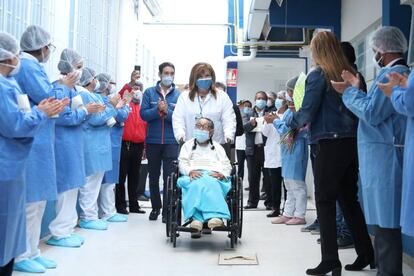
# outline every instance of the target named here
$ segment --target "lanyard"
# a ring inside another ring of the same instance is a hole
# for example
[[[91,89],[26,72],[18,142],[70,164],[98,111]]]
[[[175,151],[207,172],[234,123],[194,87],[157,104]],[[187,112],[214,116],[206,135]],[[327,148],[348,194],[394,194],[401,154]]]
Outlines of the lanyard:
[[[199,113],[200,117],[203,117],[203,108],[201,102],[200,97],[201,96],[197,95],[199,105],[200,111],[200,115]]]

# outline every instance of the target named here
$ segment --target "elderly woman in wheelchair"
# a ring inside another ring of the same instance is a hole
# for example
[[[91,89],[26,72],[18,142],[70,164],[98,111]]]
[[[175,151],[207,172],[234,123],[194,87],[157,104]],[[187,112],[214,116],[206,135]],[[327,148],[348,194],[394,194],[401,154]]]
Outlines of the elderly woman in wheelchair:
[[[230,174],[232,167],[223,147],[218,143],[211,140],[214,132],[214,124],[209,118],[199,118],[196,122],[194,132],[194,138],[186,142],[182,147],[179,156],[179,171],[182,176],[177,181],[177,186],[182,190],[182,205],[185,222],[191,220],[190,227],[197,230],[199,234],[203,227],[203,223],[207,222],[208,227],[211,229],[224,226],[223,220],[230,220],[230,214],[226,200],[226,196],[231,188]]]

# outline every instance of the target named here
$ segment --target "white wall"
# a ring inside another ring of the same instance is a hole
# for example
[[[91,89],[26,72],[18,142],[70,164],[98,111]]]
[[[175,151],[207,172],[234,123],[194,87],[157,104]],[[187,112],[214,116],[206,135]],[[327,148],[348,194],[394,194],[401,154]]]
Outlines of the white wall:
[[[301,72],[305,72],[305,59],[278,58],[258,58],[250,62],[238,62],[237,98],[238,100],[243,99],[253,100],[255,93],[261,90],[268,92],[271,91],[277,92],[281,90],[285,90],[285,84],[288,79],[297,75]]]
[[[357,35],[380,18],[381,18],[382,14],[382,0],[342,0],[341,23],[341,41],[350,41]]]
[[[117,88],[121,88],[124,84],[130,81],[130,75],[133,70],[136,63],[135,57],[136,51],[136,47],[137,31],[138,23],[136,15],[133,8],[134,8],[133,1],[127,0],[120,0],[120,14],[118,28],[118,37],[117,70]],[[144,8],[143,4],[140,8]]]

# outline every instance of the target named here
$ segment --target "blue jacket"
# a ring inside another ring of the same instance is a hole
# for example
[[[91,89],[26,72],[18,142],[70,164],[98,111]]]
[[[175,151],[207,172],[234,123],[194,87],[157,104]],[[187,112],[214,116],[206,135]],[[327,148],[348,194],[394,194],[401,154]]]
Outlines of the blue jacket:
[[[0,173],[0,266],[4,266],[14,258],[25,252],[26,248],[26,221],[25,202],[26,192],[24,172],[26,166],[26,162],[33,142],[33,138],[38,132],[48,119],[46,115],[36,107],[33,107],[31,112],[25,113],[20,111],[16,99],[17,95],[22,94],[15,80],[11,77],[4,77],[0,75]]]
[[[105,122],[112,117],[116,117],[116,111],[108,105],[104,111],[97,113],[88,115],[86,122],[82,125],[84,133],[84,149],[85,167],[86,177],[96,173],[107,171],[112,169],[112,157],[111,146],[110,129]],[[84,88],[80,93],[84,104],[92,102],[104,104],[103,98],[99,94],[87,92]]]
[[[378,74],[367,94],[353,87],[346,89],[342,97],[345,104],[359,119],[358,134],[358,153],[364,211],[367,224],[374,225],[378,225],[384,228],[395,228],[400,227],[400,220],[402,176],[403,149],[406,126],[406,121],[405,117],[397,113],[393,107],[391,102],[377,86],[377,82],[387,82],[386,75],[391,72],[398,72],[402,73],[408,71],[408,67],[401,65],[397,65],[390,68],[383,68]]]
[[[46,122],[41,128],[35,137],[27,162],[26,177],[26,199],[27,203],[48,200],[55,200],[57,196],[55,156],[55,119],[51,119]],[[26,53],[22,53],[20,57],[21,65],[19,72],[14,76],[22,91],[28,95],[31,105],[36,105],[44,99],[51,97],[55,97],[59,91],[66,86],[58,84],[54,86],[51,84],[42,64],[40,64],[36,58]]]
[[[413,168],[414,160],[414,74],[412,70],[408,80],[408,89],[403,89],[395,86],[391,99],[393,105],[397,112],[407,117],[407,126],[405,140],[403,168],[403,178],[402,199],[401,220],[402,232],[413,237],[414,237],[414,217],[413,213],[414,207],[414,172]]]
[[[358,118],[347,109],[342,101],[341,97],[326,80],[325,75],[321,68],[317,67],[308,74],[305,85],[305,93],[302,106],[298,111],[286,118],[287,126],[293,129],[300,128],[306,124],[310,124],[310,143],[314,144],[323,139],[334,139],[356,137]]]
[[[105,184],[109,184],[118,183],[119,181],[120,157],[121,153],[122,135],[123,135],[124,123],[127,119],[130,111],[129,105],[125,105],[123,108],[116,110],[117,114],[115,118],[117,123],[111,128],[111,132],[110,134],[111,138],[112,158],[112,168],[110,171],[106,171],[102,183]],[[106,104],[108,101],[108,97],[103,97]]]
[[[299,132],[295,142],[294,148],[290,151],[287,146],[288,145],[283,144],[281,145],[282,153],[282,175],[284,179],[296,180],[305,181],[307,168],[308,158],[308,143],[307,138],[308,130],[303,130]],[[281,119],[278,119],[273,122],[274,127],[276,128],[280,135],[284,135],[286,133],[290,130],[286,125],[285,121]],[[288,109],[286,112],[286,116],[292,112]]]
[[[87,117],[87,111],[83,108],[78,108],[74,110],[71,107],[73,98],[79,95],[79,92],[75,89],[63,88],[59,94],[62,93],[58,98],[62,98],[66,97],[70,99],[69,105],[65,107],[64,111],[59,114],[59,118],[56,119],[55,138],[56,175],[57,177],[57,191],[60,193],[76,188],[82,187],[85,183],[84,145],[83,140],[83,132],[82,125]],[[54,86],[59,85],[55,81]]]
[[[147,131],[146,144],[178,144],[174,136],[172,125],[172,114],[180,94],[180,90],[176,89],[173,83],[172,89],[166,96],[165,100],[167,101],[168,105],[168,116],[161,115],[158,109],[158,102],[160,99],[163,100],[163,96],[160,90],[160,82],[157,82],[157,85],[155,87],[151,87],[145,90],[142,101],[140,113],[142,119],[148,123],[147,127]]]

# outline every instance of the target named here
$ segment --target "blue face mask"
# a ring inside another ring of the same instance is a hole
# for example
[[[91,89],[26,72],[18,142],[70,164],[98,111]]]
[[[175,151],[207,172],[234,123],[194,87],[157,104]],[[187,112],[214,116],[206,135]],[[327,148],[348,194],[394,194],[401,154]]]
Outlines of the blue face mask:
[[[251,112],[251,108],[249,107],[244,107],[243,110],[244,115],[245,114],[249,114]]]
[[[260,109],[264,109],[266,107],[267,103],[267,101],[262,99],[257,99],[255,102],[257,107]]]
[[[198,143],[204,143],[210,139],[209,131],[197,129],[198,128],[194,129],[193,134],[194,138],[196,139]]]
[[[170,87],[172,85],[173,81],[173,77],[171,76],[162,76],[162,80],[161,81],[162,85],[167,86],[165,87]]]
[[[204,78],[202,79],[198,79],[196,82],[197,87],[200,89],[208,90],[211,87],[212,83],[212,78]]]
[[[275,105],[276,109],[280,109],[283,105],[283,100],[281,99],[276,99],[275,101]]]

